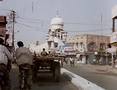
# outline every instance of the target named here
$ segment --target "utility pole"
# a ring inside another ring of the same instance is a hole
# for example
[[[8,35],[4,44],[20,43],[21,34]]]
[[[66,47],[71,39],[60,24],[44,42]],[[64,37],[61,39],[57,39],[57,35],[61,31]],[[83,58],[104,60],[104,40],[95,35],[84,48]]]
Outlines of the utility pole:
[[[13,25],[12,31],[13,29],[12,34],[12,46],[14,49],[14,30],[15,18],[16,13],[13,9],[11,12],[12,21]]]
[[[101,12],[101,37],[102,41],[101,44],[103,41],[103,16]],[[104,46],[100,45],[100,53],[101,51],[100,55],[100,59],[103,58],[103,47]],[[104,63],[104,61],[102,62],[101,60],[101,63]]]
[[[101,31],[102,29],[101,34],[102,36],[103,34],[103,15],[101,13]]]
[[[112,32],[115,32],[115,18],[112,18]]]

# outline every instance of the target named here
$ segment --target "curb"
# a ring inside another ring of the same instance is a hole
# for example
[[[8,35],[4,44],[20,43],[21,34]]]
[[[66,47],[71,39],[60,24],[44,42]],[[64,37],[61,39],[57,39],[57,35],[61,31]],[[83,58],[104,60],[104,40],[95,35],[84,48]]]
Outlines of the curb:
[[[105,90],[105,89],[87,80],[69,71],[63,68],[61,70],[61,74],[65,75],[67,78],[69,80],[76,86],[80,89],[78,90]]]

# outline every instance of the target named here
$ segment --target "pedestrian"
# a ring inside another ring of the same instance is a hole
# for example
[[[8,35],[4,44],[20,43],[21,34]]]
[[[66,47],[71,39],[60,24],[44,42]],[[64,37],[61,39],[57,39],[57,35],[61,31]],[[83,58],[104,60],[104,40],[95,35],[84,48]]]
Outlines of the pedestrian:
[[[65,57],[65,63],[68,64],[68,59],[69,58]]]
[[[28,48],[24,47],[24,45],[22,41],[18,41],[20,42],[17,42],[17,44],[19,48],[17,48],[15,53],[16,57],[16,63],[17,63],[19,67],[19,71],[20,75],[19,74],[20,78],[19,76],[20,81],[19,79],[20,83],[20,89],[21,87],[21,81],[22,77],[21,79],[22,75],[22,71],[24,66],[29,68],[26,74],[28,76],[26,77],[28,81],[27,80],[28,85],[27,83],[29,89],[30,87],[30,90],[31,90],[32,80],[32,66],[31,68],[32,64],[32,60],[33,60],[32,54],[29,50]]]
[[[4,72],[5,76],[4,74],[5,77],[4,78],[6,87],[8,88],[10,88],[10,84],[9,73],[8,71],[10,70],[8,70],[9,64],[11,68],[11,64],[8,63],[12,61],[11,60],[14,58],[12,56],[6,47],[3,45],[4,41],[1,37],[0,40],[0,71]],[[7,86],[8,86],[9,87],[7,87]]]
[[[70,61],[71,68],[73,65],[74,67],[74,60],[71,56]]]

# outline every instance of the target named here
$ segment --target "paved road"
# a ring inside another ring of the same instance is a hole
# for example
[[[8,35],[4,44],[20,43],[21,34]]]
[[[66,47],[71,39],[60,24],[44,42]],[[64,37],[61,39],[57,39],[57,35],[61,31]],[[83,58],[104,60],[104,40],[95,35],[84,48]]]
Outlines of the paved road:
[[[39,80],[40,81],[35,84],[33,84],[33,86],[32,90],[77,90],[79,89],[75,86],[68,80],[67,79],[65,76],[61,75],[61,79],[59,83],[55,82],[54,79],[53,79],[51,74],[41,74],[38,78]],[[10,74],[10,77],[12,81],[11,82],[12,86],[12,90],[19,90],[18,87],[19,83],[18,82],[18,68],[13,66],[13,69]]]
[[[109,73],[104,71],[93,69],[97,66],[93,65],[86,65],[78,64],[74,67],[70,67],[70,65],[64,65],[65,68],[70,71],[81,76],[82,77],[98,85],[106,89],[107,90],[117,90],[117,74],[113,73]]]

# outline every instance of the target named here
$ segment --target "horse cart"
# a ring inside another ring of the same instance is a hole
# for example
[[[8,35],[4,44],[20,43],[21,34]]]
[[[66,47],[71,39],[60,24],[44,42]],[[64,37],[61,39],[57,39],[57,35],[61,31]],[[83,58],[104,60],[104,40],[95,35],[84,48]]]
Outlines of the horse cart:
[[[51,72],[56,82],[59,82],[60,80],[60,62],[64,59],[61,57],[48,56],[44,56],[40,57],[41,56],[36,56],[34,57],[33,66],[33,81],[35,81],[37,76],[38,75],[40,71],[49,72]]]

